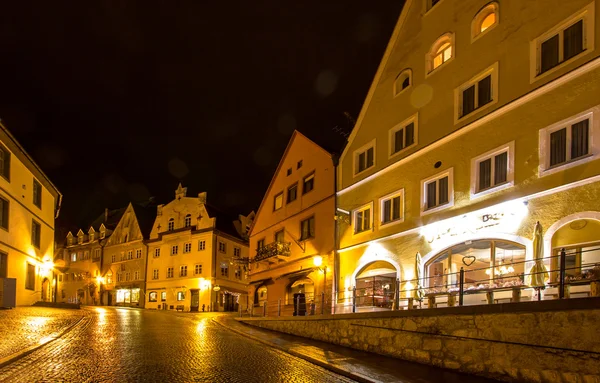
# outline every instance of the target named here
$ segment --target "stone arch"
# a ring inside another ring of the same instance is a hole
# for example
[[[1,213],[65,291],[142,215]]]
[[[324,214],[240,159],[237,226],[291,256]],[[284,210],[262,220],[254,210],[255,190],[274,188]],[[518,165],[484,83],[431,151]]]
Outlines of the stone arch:
[[[566,225],[574,221],[582,219],[590,219],[600,221],[600,212],[594,211],[585,211],[583,212],[575,213],[562,218],[550,226],[546,231],[544,235],[544,256],[546,256],[552,252],[552,239],[555,233],[560,229]]]

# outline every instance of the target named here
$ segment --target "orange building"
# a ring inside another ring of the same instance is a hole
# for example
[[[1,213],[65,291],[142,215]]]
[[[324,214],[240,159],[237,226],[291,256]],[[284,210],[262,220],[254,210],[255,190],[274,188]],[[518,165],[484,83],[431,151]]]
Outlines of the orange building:
[[[264,309],[268,315],[288,315],[292,314],[305,315],[330,311],[334,260],[335,202],[334,191],[335,169],[332,155],[296,130],[292,136],[264,197],[250,231],[249,275],[250,279],[249,294],[254,304],[253,312],[262,314]],[[301,302],[299,310],[294,309],[294,302]]]

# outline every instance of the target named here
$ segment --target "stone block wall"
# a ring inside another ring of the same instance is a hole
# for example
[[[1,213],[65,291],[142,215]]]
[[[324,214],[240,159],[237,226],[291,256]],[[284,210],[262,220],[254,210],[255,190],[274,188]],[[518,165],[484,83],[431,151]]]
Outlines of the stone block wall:
[[[600,382],[600,298],[582,298],[560,301],[549,301],[404,311],[332,315],[311,317],[251,318],[240,319],[245,323],[259,327],[425,364],[451,369],[505,381],[546,382]]]

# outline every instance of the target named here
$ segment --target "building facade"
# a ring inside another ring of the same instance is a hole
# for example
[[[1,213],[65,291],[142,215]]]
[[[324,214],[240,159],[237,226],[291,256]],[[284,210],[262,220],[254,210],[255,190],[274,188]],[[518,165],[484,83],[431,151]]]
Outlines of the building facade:
[[[394,303],[394,285],[399,282],[402,299],[414,296],[418,283],[430,294],[446,292],[457,286],[456,273],[464,268],[466,288],[483,289],[526,285],[533,258],[532,238],[536,221],[543,226],[543,260],[550,272],[545,296],[557,293],[551,284],[556,282],[560,249],[566,248],[567,275],[585,280],[587,271],[600,262],[600,208],[597,201],[600,194],[600,97],[600,58],[594,42],[600,39],[598,2],[589,0],[505,2],[478,0],[407,0],[340,162],[338,173],[338,212],[347,218],[340,222],[340,270],[338,304],[345,309],[355,293],[357,305],[370,309],[390,309]],[[479,302],[487,298],[474,294],[464,298]],[[589,284],[572,288],[586,295]],[[530,299],[535,291],[524,289],[524,299]],[[417,283],[416,275],[426,278]],[[423,262],[417,264],[417,252]]]
[[[235,220],[207,203],[207,193],[201,193],[196,197],[187,197],[187,189],[180,185],[175,192],[175,199],[167,204],[158,206],[156,217],[147,245],[148,253],[146,308],[189,311],[237,311],[240,304],[247,305],[247,269],[235,260],[248,257],[248,245],[244,231],[248,223],[245,217],[241,220]]]
[[[109,305],[140,307],[145,307],[145,294],[147,270],[147,246],[144,241],[149,238],[150,233],[155,217],[155,208],[150,212],[150,208],[130,203],[124,211],[112,234],[107,240],[103,254],[103,267],[102,278],[99,282],[103,284],[106,296],[102,304]]]
[[[16,296],[7,298],[7,302],[13,298],[18,306],[30,305],[38,301],[53,301],[55,291],[55,274],[53,270],[55,219],[59,212],[62,196],[58,190],[6,128],[0,122],[0,279],[14,279]],[[8,289],[4,294],[13,294]]]
[[[257,213],[250,232],[250,279],[249,294],[255,307],[261,313],[266,307],[267,315],[288,314],[305,315],[316,311],[331,312],[331,294],[334,278],[335,182],[335,168],[332,155],[296,130],[292,136]]]

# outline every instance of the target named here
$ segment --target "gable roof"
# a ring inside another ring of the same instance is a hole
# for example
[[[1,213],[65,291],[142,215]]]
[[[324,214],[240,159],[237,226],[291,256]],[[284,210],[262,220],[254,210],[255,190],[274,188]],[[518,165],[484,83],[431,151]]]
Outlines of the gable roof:
[[[216,218],[215,225],[215,229],[226,234],[230,235],[245,241],[241,236],[233,223],[237,218],[230,214],[225,212],[217,207],[208,203],[204,203],[205,207],[210,218]]]
[[[142,206],[138,204],[132,204],[132,205],[143,239],[149,239],[156,217],[156,208],[149,206]]]
[[[259,216],[273,185],[293,144],[298,137],[302,137],[325,153],[330,157],[333,157],[332,154],[319,145],[297,130],[294,131],[283,154],[273,175],[270,182],[257,211],[256,212],[255,217],[260,217]],[[248,232],[249,237],[250,236],[257,220],[256,218],[255,218],[252,223]]]
[[[122,208],[109,210],[108,209],[94,220],[91,227],[100,229],[100,226],[103,225],[107,229],[114,230],[124,213],[127,207]]]
[[[357,133],[361,126],[362,122],[369,107],[376,89],[378,86],[382,75],[397,41],[401,30],[408,15],[408,12],[412,4],[413,0],[406,0],[385,51],[370,87],[356,122],[352,130],[347,143],[340,157],[340,164],[345,157]]]

